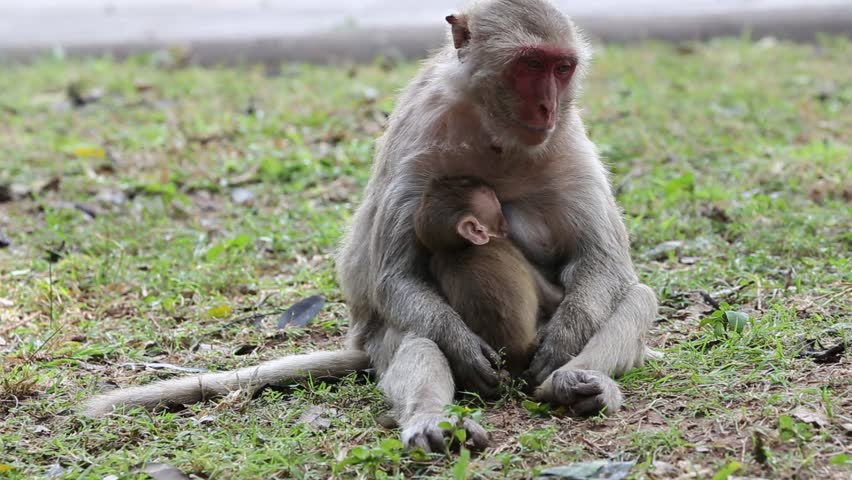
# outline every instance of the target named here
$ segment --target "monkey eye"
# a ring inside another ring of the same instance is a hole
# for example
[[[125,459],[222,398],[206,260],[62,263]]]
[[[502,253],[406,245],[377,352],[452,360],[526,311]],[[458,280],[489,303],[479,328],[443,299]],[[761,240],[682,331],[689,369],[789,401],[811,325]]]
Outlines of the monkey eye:
[[[564,64],[562,65],[561,65],[556,68],[556,72],[561,75],[565,75],[571,72],[573,65],[569,64]]]
[[[525,63],[528,68],[535,70],[541,70],[544,68],[544,64],[541,60],[533,58],[525,59]]]

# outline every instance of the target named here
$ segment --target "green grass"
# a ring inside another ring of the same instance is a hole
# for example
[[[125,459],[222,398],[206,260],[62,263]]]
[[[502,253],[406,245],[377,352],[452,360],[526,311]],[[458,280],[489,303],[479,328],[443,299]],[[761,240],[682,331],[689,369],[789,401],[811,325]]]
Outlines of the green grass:
[[[377,423],[387,408],[373,383],[353,377],[331,385],[306,381],[248,402],[238,396],[156,416],[140,412],[99,420],[84,419],[77,411],[82,400],[109,387],[141,384],[180,373],[129,369],[122,363],[154,361],[224,370],[299,351],[340,347],[347,315],[333,275],[333,252],[369,174],[373,143],[392,107],[395,93],[414,73],[414,65],[329,68],[286,65],[274,76],[259,68],[172,68],[148,56],[121,63],[106,60],[42,61],[26,66],[3,64],[0,83],[0,199],[0,233],[11,245],[0,249],[0,478],[132,478],[138,465],[162,461],[201,478],[304,478],[402,476],[528,478],[544,467],[596,459],[633,460],[636,478],[724,478],[726,474],[775,478],[848,478],[852,403],[850,355],[825,365],[797,356],[811,339],[833,347],[850,337],[852,186],[852,43],[828,37],[816,46],[730,40],[679,47],[656,44],[600,49],[582,101],[588,128],[613,170],[613,182],[631,234],[637,270],[661,297],[660,317],[650,341],[667,355],[622,379],[627,408],[612,418],[577,420],[522,407],[523,396],[515,390],[482,411],[495,446],[466,463],[457,456],[429,457],[400,451],[396,432]],[[317,292],[330,300],[312,325],[277,336],[273,316],[257,326],[241,317],[278,310]],[[741,333],[727,328],[722,311],[745,312],[749,319]],[[78,108],[69,105],[69,84],[97,100]],[[643,253],[669,240],[683,242],[678,250],[652,257]],[[329,422],[299,422],[309,408]],[[238,188],[252,192],[248,202],[233,201]],[[233,353],[244,345],[258,346],[246,356]]]

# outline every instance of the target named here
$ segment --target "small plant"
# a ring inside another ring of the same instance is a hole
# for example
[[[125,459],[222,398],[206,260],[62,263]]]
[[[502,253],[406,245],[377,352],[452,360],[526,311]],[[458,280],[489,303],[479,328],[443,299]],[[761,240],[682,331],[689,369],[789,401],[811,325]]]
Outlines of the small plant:
[[[804,443],[808,441],[814,436],[810,425],[806,423],[796,421],[791,417],[787,415],[781,415],[778,420],[778,428],[780,437],[783,441],[796,440],[797,443]]]
[[[549,417],[551,413],[551,406],[547,403],[543,403],[537,402],[530,400],[525,400],[521,403],[523,407],[534,416],[539,417]]]
[[[397,439],[391,438],[381,441],[379,445],[374,447],[368,447],[360,446],[352,448],[344,459],[333,467],[333,471],[334,475],[338,475],[345,467],[352,465],[358,465],[363,467],[370,472],[370,478],[382,479],[399,476],[399,471],[403,448],[403,444]],[[389,474],[386,470],[388,463],[392,466],[393,473]]]
[[[700,322],[700,328],[709,325],[713,329],[714,335],[718,338],[724,338],[734,333],[740,336],[749,322],[749,316],[743,312],[732,310],[730,305],[723,302],[720,307],[709,316]]]
[[[481,417],[482,411],[477,408],[473,408],[463,405],[449,405],[446,412],[450,415],[451,421],[442,422],[438,425],[451,433],[450,440],[446,446],[449,454],[449,450],[457,441],[460,448],[459,456],[452,470],[454,480],[463,480],[467,478],[467,470],[470,462],[471,454],[470,450],[465,447],[467,440],[467,432],[464,427],[466,420],[471,420],[478,423]]]
[[[519,440],[522,447],[527,450],[537,452],[546,450],[551,442],[551,438],[555,431],[555,427],[551,426],[545,428],[532,430],[531,430],[520,435]]]
[[[8,372],[3,372],[0,376],[0,403],[5,402],[15,403],[19,400],[33,396],[37,394],[40,379],[35,368],[29,365],[19,365],[12,367]]]
[[[450,442],[449,447],[457,441],[463,451],[467,439],[467,432],[464,427],[465,422],[469,419],[475,422],[479,423],[482,413],[480,409],[471,407],[464,405],[449,405],[446,410],[452,421],[446,421],[439,424],[440,427],[450,432]]]
[[[712,478],[715,480],[725,480],[742,468],[742,463],[735,461],[731,461],[719,470],[717,472]]]

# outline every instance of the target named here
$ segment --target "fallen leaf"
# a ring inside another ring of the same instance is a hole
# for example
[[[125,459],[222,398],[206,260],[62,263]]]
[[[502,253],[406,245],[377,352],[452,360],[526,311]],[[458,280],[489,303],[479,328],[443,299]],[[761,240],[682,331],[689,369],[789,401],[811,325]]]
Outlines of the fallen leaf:
[[[823,415],[803,407],[798,407],[790,414],[795,418],[804,423],[810,424],[819,428],[825,428],[828,424],[828,420]]]
[[[329,409],[318,406],[312,406],[305,411],[299,418],[296,423],[299,424],[303,424],[308,426],[315,430],[324,430],[331,426],[331,421],[328,417],[328,414],[336,415],[336,411],[333,409]]]
[[[571,465],[554,467],[546,469],[539,474],[539,479],[550,479],[555,478],[573,480],[620,480],[625,479],[636,462],[613,462],[602,460],[576,463]]]
[[[46,426],[42,425],[36,425],[32,428],[31,432],[37,434],[50,433],[50,429]]]
[[[102,204],[119,206],[123,204],[127,201],[127,195],[123,192],[119,190],[101,190],[95,197],[96,200]]]
[[[651,474],[653,478],[667,479],[676,478],[680,474],[680,470],[672,464],[666,462],[660,461],[653,461],[653,470]]]
[[[75,203],[74,208],[83,213],[90,218],[94,219],[98,216],[98,212],[94,208],[81,203]]]
[[[106,157],[106,152],[103,148],[99,146],[85,145],[79,145],[72,148],[71,151],[75,156],[86,158],[94,158],[101,159]]]
[[[231,193],[231,198],[234,203],[242,205],[247,204],[254,200],[255,196],[254,192],[248,189],[240,187],[241,188],[235,188]]]
[[[16,467],[6,464],[0,464],[0,473],[4,473],[11,472],[17,469],[16,468]]]
[[[214,416],[208,415],[206,415],[199,418],[192,418],[191,421],[197,425],[210,424],[216,423],[217,418]]]
[[[153,362],[126,362],[119,365],[121,367],[129,368],[133,369],[142,368],[158,370],[163,369],[171,370],[190,373],[201,373],[209,371],[203,368],[183,367],[169,363]]]
[[[237,348],[233,353],[233,355],[239,356],[253,353],[258,347],[258,345],[250,344],[244,344]]]
[[[209,317],[216,318],[224,318],[230,316],[234,310],[231,307],[225,304],[221,304],[210,308],[206,312]]]
[[[325,298],[319,295],[313,295],[298,302],[286,310],[279,319],[278,328],[281,329],[289,325],[300,327],[306,326],[321,310],[325,302]]]
[[[64,476],[66,472],[65,468],[58,464],[52,464],[45,473],[45,477],[50,479],[57,478]]]
[[[825,350],[820,342],[814,339],[810,339],[806,341],[806,346],[797,357],[800,358],[810,358],[816,363],[824,364],[827,363],[838,363],[846,349],[846,345],[842,342]]]
[[[137,474],[142,473],[147,475],[155,480],[189,480],[189,477],[175,467],[164,463],[154,462],[143,465],[141,468],[134,469],[133,473]]]

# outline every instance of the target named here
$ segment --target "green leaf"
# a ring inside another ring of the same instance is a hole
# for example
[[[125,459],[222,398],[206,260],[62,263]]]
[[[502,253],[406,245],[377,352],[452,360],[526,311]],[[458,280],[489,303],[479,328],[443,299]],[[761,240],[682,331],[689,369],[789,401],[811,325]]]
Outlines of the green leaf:
[[[551,413],[551,408],[549,404],[536,402],[529,400],[525,400],[521,403],[523,407],[532,414],[536,416],[547,416]]]
[[[742,464],[736,461],[732,461],[725,466],[721,469],[713,476],[713,480],[725,480],[734,473],[742,468]]]
[[[369,451],[364,447],[358,447],[353,448],[348,455],[359,460],[363,460],[369,458]]]
[[[440,428],[446,430],[453,430],[455,426],[448,421],[443,421],[438,424],[439,429]]]
[[[743,312],[733,311],[726,311],[725,315],[727,322],[728,329],[733,331],[737,333],[742,333],[742,332],[749,321],[749,316]]]
[[[207,250],[205,257],[207,261],[214,261],[223,254],[226,250],[226,245],[222,243],[217,243],[219,244],[214,245]]]
[[[389,438],[384,440],[380,443],[381,449],[387,452],[393,452],[401,450],[403,446],[402,442],[395,438]]]
[[[466,430],[460,428],[455,431],[455,435],[461,444],[464,444],[466,440],[467,434]]]
[[[843,466],[844,465],[852,465],[852,457],[846,454],[839,454],[834,456],[830,460],[830,464],[833,465]]]
[[[455,480],[465,480],[467,477],[467,469],[470,461],[471,455],[470,451],[466,448],[462,448],[459,457],[457,461],[453,467],[453,476]]]

